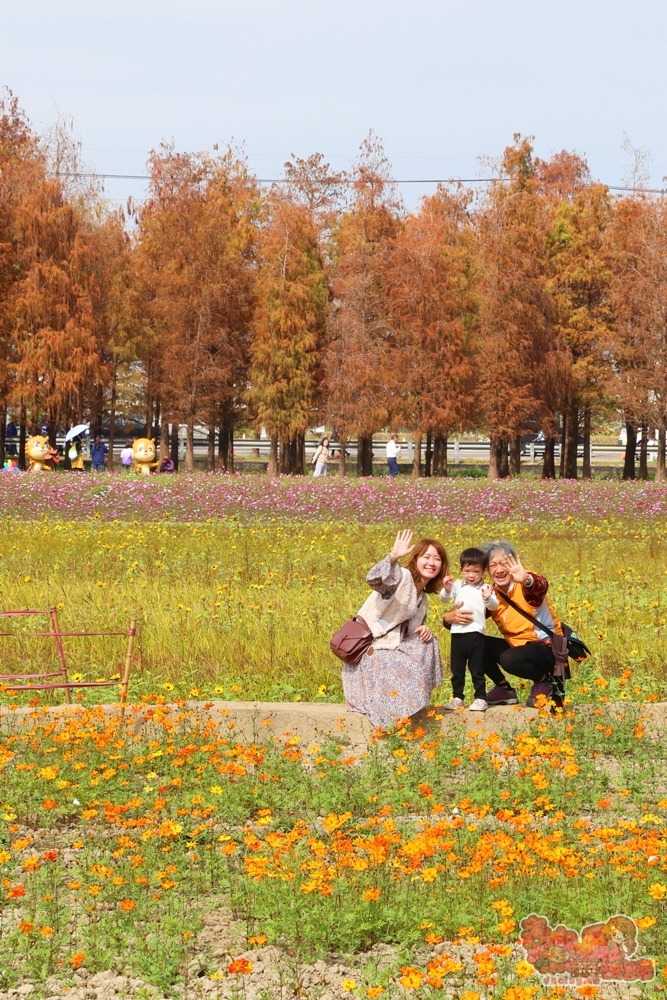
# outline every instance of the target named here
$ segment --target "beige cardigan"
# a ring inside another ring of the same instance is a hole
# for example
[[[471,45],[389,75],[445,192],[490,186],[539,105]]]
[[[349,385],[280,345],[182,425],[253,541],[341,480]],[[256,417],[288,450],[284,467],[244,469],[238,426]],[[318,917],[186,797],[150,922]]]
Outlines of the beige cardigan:
[[[396,649],[405,636],[413,634],[419,626],[424,623],[427,611],[427,599],[425,593],[418,594],[414,581],[410,572],[396,563],[392,565],[388,555],[367,573],[367,582],[373,590],[357,614],[368,624],[374,637],[373,649]],[[400,627],[407,622],[407,628]]]

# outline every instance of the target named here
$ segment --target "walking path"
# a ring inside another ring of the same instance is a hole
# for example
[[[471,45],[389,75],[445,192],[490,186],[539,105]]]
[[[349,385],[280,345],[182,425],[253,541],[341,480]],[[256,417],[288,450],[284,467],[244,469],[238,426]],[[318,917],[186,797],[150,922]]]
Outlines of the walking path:
[[[374,730],[366,717],[347,711],[343,704],[318,703],[191,701],[180,707],[165,705],[129,705],[126,711],[128,726],[137,735],[150,726],[152,717],[166,710],[200,714],[207,712],[220,728],[234,733],[243,742],[260,741],[271,735],[283,740],[298,735],[302,740],[312,742],[330,735],[357,746],[366,744]],[[451,727],[465,727],[486,736],[494,732],[508,733],[523,729],[539,715],[538,710],[517,706],[499,706],[482,713],[472,713],[466,710],[455,713],[443,712],[441,706],[433,706],[414,717],[413,724],[445,731]],[[615,702],[599,706],[580,704],[569,709],[578,715],[592,716],[597,706],[615,713],[635,713],[642,716],[649,730],[657,736],[667,734],[667,702],[645,705],[629,702]],[[17,726],[31,726],[44,717],[45,708],[22,707],[17,709],[0,708],[0,733],[15,730]],[[81,712],[81,706],[66,705],[46,709],[50,718]],[[110,718],[119,714],[119,707],[116,703],[99,706]]]

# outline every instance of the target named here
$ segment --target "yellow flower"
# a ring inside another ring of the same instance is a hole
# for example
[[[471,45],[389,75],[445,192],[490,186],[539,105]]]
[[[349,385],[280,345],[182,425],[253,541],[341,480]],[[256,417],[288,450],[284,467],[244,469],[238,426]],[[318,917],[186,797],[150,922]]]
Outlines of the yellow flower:
[[[174,690],[174,686],[173,684],[169,682],[165,682],[162,686],[164,690],[165,690],[169,692]]]
[[[520,960],[515,966],[515,971],[517,975],[521,978],[526,978],[532,975],[535,971],[533,966],[528,962],[524,960]]]
[[[657,901],[664,899],[667,894],[667,885],[657,882],[650,885],[648,892],[653,899]]]
[[[342,987],[345,991],[349,992],[355,989],[357,985],[355,980],[351,979],[344,979],[340,982]]]
[[[223,791],[222,787],[218,785],[215,785],[210,788],[210,793],[217,796],[217,795],[221,795]]]
[[[635,920],[635,924],[640,930],[644,930],[650,928],[656,924],[656,918],[652,916],[647,916]]]

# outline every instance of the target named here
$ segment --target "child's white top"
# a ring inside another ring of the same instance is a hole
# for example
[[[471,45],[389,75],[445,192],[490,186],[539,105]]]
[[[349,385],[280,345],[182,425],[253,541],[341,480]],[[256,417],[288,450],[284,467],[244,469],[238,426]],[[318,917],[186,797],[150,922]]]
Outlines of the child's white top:
[[[449,595],[443,587],[440,593],[440,600],[446,603],[452,600],[456,603],[463,601],[462,610],[473,612],[473,620],[468,624],[451,624],[451,633],[486,632],[486,610],[492,611],[498,608],[498,599],[493,592],[485,602],[480,591],[485,581],[480,581],[476,584],[469,584],[463,579],[453,582]]]

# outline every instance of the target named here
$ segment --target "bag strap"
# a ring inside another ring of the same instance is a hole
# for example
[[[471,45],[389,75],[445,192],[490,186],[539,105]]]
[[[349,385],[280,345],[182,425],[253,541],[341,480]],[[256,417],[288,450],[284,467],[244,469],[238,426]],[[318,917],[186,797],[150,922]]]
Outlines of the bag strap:
[[[528,612],[510,598],[508,594],[496,587],[493,589],[516,611],[529,621],[537,628],[548,635],[553,640],[555,632]]]

